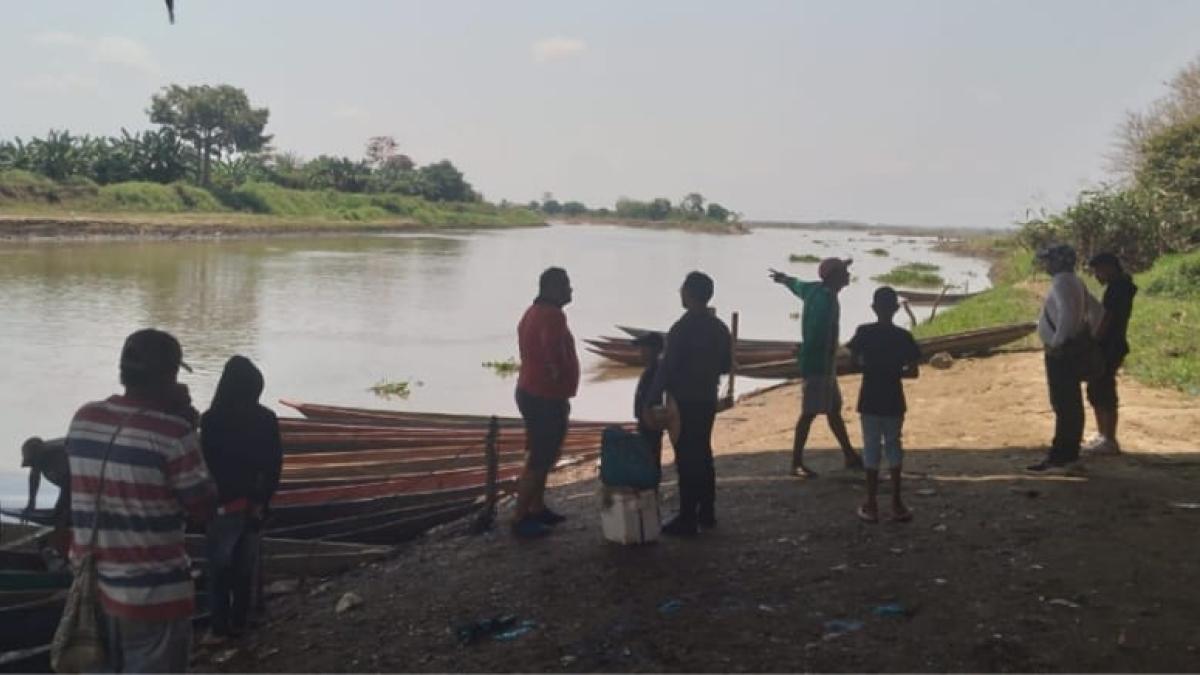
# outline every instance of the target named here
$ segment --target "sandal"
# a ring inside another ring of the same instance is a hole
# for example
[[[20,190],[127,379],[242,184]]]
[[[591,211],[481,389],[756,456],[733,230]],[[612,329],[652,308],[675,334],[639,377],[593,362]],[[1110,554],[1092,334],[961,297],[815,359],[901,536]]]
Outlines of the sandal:
[[[878,513],[870,511],[864,506],[859,506],[856,513],[857,517],[862,521],[871,524],[875,524],[879,522]]]
[[[799,465],[794,465],[789,473],[795,477],[805,479],[814,479],[818,477],[818,473],[801,464]]]
[[[902,509],[904,510],[893,513],[891,520],[892,522],[901,523],[906,523],[913,520],[913,512],[907,508]]]

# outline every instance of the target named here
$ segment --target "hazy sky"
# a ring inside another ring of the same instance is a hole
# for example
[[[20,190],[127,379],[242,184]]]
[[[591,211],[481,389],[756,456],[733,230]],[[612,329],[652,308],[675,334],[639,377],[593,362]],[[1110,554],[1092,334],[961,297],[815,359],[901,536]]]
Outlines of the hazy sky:
[[[0,29],[0,136],[43,134],[49,127],[104,134],[149,126],[144,111],[153,92],[167,83],[229,83],[245,88],[255,104],[269,106],[276,148],[310,156],[327,152],[360,157],[367,136],[390,133],[418,163],[450,158],[489,199],[530,200],[549,190],[558,198],[609,206],[618,196],[679,198],[692,189],[754,218],[810,220],[840,218],[896,223],[1002,226],[1036,206],[1062,206],[1080,187],[1104,178],[1104,159],[1124,110],[1142,107],[1163,92],[1162,82],[1200,53],[1200,2],[1187,0],[889,1],[535,1],[177,0],[178,23],[170,27],[160,0],[6,1]]]

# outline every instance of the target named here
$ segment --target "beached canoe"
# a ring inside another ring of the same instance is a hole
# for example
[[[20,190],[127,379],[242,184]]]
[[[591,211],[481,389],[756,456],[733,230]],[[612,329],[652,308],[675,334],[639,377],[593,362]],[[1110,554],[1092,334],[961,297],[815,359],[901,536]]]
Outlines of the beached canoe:
[[[485,494],[486,485],[481,482],[469,486],[434,490],[396,492],[363,496],[352,494],[326,500],[311,500],[305,503],[293,504],[280,504],[278,500],[272,504],[265,527],[267,536],[290,527],[332,519],[410,508],[414,514],[423,506],[429,505],[436,509],[446,504],[473,500]],[[11,509],[0,509],[0,513],[12,517],[24,517],[31,523],[48,523],[53,521],[52,509],[46,508],[27,512]],[[510,491],[515,483],[515,478],[502,479],[497,487],[500,494]],[[18,525],[5,523],[3,527],[34,527],[29,525]],[[48,533],[50,528],[38,527],[39,531]]]
[[[794,349],[797,345],[795,341],[780,340],[748,339],[738,338],[736,346],[739,353],[745,350],[764,349],[771,350],[786,349],[790,347]],[[650,333],[657,333],[665,338],[667,332],[619,325],[616,328],[629,335],[634,339]]]
[[[379,560],[390,554],[393,550],[385,546],[307,539],[268,536],[261,539],[261,559],[263,575],[268,578],[321,577],[333,575],[361,565]],[[194,566],[199,569],[205,569],[206,545],[204,534],[188,534],[186,540],[186,547]]]
[[[642,359],[640,349],[629,340],[614,338],[603,338],[598,340],[590,339],[584,341],[588,344],[587,351],[622,365],[636,367],[642,367]],[[797,347],[794,342],[769,348],[744,350],[739,348],[736,355],[739,365],[763,363],[794,357]]]
[[[485,434],[492,416],[487,415],[455,414],[387,410],[316,404],[280,398],[279,403],[301,412],[306,418],[324,421],[338,421],[407,427],[481,429]],[[572,429],[589,428],[599,430],[614,424],[626,424],[622,422],[573,420],[569,423]],[[518,417],[496,416],[500,428],[512,427],[523,428],[523,420]]]
[[[897,289],[896,292],[900,299],[916,304],[932,304],[936,302],[942,306],[946,306],[953,305],[972,297],[979,295],[980,292],[963,293],[946,293]]]
[[[936,354],[945,352],[957,358],[987,352],[1025,337],[1036,329],[1036,324],[1031,322],[1005,325],[917,340],[924,361]],[[795,359],[773,363],[761,364],[740,369],[739,374],[748,377],[764,379],[795,379],[801,376]],[[858,372],[857,368],[851,361],[849,352],[843,346],[837,354],[837,370],[840,375]]]

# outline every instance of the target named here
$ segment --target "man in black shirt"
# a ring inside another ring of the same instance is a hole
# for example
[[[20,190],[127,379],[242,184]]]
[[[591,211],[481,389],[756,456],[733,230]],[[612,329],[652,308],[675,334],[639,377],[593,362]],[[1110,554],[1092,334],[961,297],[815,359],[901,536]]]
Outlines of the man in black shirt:
[[[893,488],[893,520],[900,522],[911,520],[912,515],[901,499],[902,444],[901,435],[906,406],[901,377],[917,377],[921,352],[909,332],[894,325],[893,318],[899,307],[897,293],[887,286],[876,289],[872,306],[878,318],[877,323],[860,325],[848,345],[854,360],[862,368],[863,376],[857,409],[860,414],[864,441],[863,459],[866,472],[868,493],[866,501],[857,511],[859,518],[870,523],[878,522],[877,490],[881,454],[887,455]]]
[[[1098,437],[1088,444],[1088,449],[1094,454],[1115,454],[1119,452],[1119,445],[1117,441],[1118,401],[1116,385],[1116,374],[1129,350],[1129,346],[1126,335],[1134,298],[1138,290],[1131,278],[1124,270],[1118,257],[1111,253],[1100,253],[1089,259],[1089,266],[1097,280],[1106,286],[1102,303],[1105,311],[1095,335],[1105,357],[1105,369],[1100,375],[1087,382],[1087,398],[1093,408],[1099,433]]]
[[[699,527],[715,528],[715,474],[711,436],[718,405],[718,387],[720,375],[729,372],[731,365],[731,335],[725,324],[713,314],[708,305],[714,291],[713,279],[700,272],[692,272],[687,275],[680,292],[685,313],[669,330],[662,367],[666,392],[672,397],[679,411],[680,432],[675,447],[676,465],[679,476],[680,513],[662,528],[665,534],[685,536],[698,534]]]

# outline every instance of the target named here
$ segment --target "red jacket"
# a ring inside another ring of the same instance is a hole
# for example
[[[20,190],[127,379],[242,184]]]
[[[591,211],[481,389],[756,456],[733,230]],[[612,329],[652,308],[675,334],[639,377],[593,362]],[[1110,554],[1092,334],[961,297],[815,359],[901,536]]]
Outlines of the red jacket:
[[[521,367],[517,387],[527,393],[544,398],[560,400],[572,398],[576,395],[579,382],[579,363],[572,334],[568,328],[565,315],[561,308],[551,303],[539,300],[534,302],[525,312],[518,326],[519,347]]]

